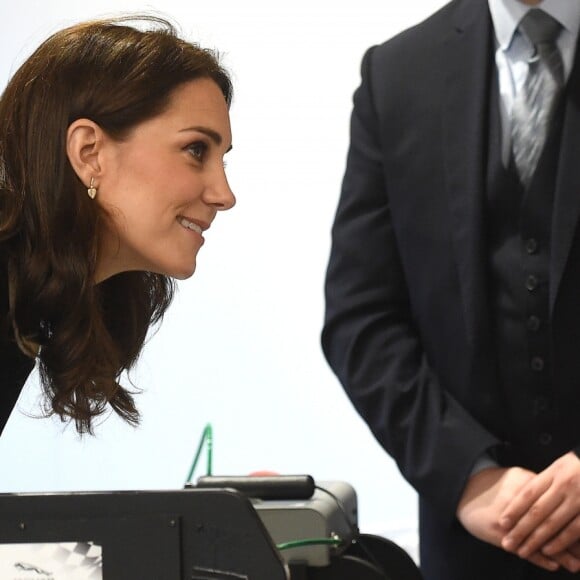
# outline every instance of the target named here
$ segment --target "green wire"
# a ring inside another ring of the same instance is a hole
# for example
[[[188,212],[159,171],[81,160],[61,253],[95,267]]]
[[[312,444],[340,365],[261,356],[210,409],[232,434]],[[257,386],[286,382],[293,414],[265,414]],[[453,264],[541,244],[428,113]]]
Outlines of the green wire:
[[[285,550],[304,546],[315,545],[328,545],[337,546],[342,544],[342,540],[337,538],[310,538],[306,539],[284,542],[276,545],[278,550]]]
[[[213,432],[211,424],[208,424],[205,429],[204,433],[206,441],[207,455],[207,466],[206,475],[212,475],[213,451]]]
[[[213,432],[211,424],[208,423],[204,429],[192,464],[185,483],[190,483],[200,457],[204,444],[207,446],[207,471],[206,475],[212,475],[213,445]]]

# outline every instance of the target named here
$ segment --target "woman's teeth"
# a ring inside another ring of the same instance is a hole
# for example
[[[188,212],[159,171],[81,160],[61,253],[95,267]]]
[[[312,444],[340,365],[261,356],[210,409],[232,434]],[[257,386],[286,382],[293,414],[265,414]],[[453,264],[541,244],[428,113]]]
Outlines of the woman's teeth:
[[[202,231],[201,227],[183,217],[179,219],[179,223],[184,227],[191,230],[196,232],[201,235]]]

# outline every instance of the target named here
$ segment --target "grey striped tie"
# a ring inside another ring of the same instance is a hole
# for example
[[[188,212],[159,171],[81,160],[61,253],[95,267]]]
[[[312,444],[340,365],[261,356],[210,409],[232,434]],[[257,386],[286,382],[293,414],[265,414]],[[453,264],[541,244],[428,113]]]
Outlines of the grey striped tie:
[[[534,56],[529,62],[529,71],[521,91],[515,97],[512,113],[512,146],[514,162],[523,185],[527,188],[531,181],[546,140],[557,99],[564,85],[564,70],[562,57],[556,44],[562,25],[541,9],[531,9],[520,22],[519,29],[530,41],[536,50]]]

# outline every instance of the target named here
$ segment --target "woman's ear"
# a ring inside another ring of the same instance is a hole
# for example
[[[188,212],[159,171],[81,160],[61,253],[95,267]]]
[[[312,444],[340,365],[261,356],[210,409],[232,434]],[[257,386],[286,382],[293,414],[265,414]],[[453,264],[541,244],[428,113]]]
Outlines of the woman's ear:
[[[74,171],[87,188],[91,186],[91,180],[98,182],[102,169],[101,158],[105,135],[101,128],[94,122],[88,119],[82,118],[76,120],[68,127],[66,144],[68,159]]]

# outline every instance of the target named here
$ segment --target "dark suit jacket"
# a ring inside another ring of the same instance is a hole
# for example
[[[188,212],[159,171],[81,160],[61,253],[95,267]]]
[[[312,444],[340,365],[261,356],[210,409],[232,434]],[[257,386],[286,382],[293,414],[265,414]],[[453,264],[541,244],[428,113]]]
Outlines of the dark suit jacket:
[[[322,340],[325,355],[356,407],[380,443],[395,458],[404,476],[419,491],[421,504],[421,554],[429,578],[480,578],[472,573],[462,576],[480,554],[490,567],[481,566],[481,579],[509,564],[516,579],[520,561],[468,537],[454,518],[457,502],[476,459],[488,449],[509,447],[510,416],[501,402],[489,317],[486,288],[485,189],[490,74],[495,74],[493,29],[486,0],[454,0],[426,21],[366,53],[363,63],[361,85],[355,94],[351,130],[351,145],[335,224],[326,287],[327,311]],[[580,244],[577,224],[580,211],[580,71],[577,66],[568,83],[552,228],[550,275],[550,303],[555,387],[557,391],[558,421],[553,426],[555,458],[580,444]],[[531,441],[510,452],[514,462],[538,470],[545,465],[526,465],[525,457],[532,457],[539,442]],[[463,561],[451,567],[450,558]]]
[[[8,295],[8,283],[5,263],[0,263],[0,436],[16,403],[22,388],[34,366],[34,360],[29,358],[22,353],[15,342],[12,330],[8,322],[6,314],[9,308]]]

